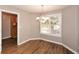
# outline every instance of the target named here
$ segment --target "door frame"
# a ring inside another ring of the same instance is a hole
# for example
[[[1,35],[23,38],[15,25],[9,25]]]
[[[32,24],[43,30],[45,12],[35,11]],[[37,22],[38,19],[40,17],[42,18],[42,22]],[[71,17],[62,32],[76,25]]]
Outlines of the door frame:
[[[19,26],[20,14],[16,12],[8,10],[0,9],[0,28],[1,26],[0,33],[0,42],[1,40],[0,44],[1,42],[0,47],[0,53],[2,50],[2,12],[11,13],[12,14],[16,14],[17,16],[17,45],[19,45]]]

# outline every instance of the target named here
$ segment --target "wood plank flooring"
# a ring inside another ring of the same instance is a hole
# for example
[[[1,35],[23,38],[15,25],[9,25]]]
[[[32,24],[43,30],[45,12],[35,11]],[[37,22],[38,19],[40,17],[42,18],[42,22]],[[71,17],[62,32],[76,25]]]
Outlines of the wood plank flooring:
[[[72,52],[71,52],[67,49],[60,45],[59,45],[45,41],[39,39],[37,40],[32,40],[25,43],[19,46],[16,44],[16,39],[6,39],[4,40],[3,41],[3,45],[2,43],[3,48],[2,49],[2,54],[72,54]]]

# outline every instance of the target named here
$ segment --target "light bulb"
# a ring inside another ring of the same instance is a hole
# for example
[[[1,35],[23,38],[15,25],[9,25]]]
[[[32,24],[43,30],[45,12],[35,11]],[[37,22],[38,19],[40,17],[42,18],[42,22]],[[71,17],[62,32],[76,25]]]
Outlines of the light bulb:
[[[46,20],[50,19],[48,18],[50,17],[45,17]]]
[[[40,18],[41,17],[36,17],[36,20],[39,20]]]
[[[46,18],[42,16],[41,18],[44,19]]]

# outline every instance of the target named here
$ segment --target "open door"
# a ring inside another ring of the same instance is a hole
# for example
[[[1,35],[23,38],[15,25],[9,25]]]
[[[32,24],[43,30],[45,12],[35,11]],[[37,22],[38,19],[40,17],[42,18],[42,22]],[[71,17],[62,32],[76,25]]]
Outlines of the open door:
[[[11,38],[17,38],[17,15],[11,15]]]

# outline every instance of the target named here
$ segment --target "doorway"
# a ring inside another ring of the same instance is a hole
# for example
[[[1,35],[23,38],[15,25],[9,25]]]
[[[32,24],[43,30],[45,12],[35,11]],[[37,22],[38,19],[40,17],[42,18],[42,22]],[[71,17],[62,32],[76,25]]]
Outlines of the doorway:
[[[7,49],[11,49],[13,47],[17,46],[17,14],[14,14],[6,12],[2,12],[2,51],[5,50],[6,52]]]

